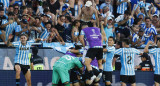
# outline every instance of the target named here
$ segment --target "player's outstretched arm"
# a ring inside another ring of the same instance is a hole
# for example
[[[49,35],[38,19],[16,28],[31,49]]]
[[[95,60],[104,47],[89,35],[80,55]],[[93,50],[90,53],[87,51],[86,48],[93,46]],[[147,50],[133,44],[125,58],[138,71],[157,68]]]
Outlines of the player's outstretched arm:
[[[153,42],[151,41],[149,41],[144,49],[144,52],[147,53],[149,52],[148,47],[149,49],[149,45]]]

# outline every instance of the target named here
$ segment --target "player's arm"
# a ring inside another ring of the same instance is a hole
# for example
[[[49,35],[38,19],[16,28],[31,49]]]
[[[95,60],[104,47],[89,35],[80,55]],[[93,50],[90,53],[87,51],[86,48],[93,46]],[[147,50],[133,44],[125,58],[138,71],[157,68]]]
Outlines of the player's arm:
[[[148,49],[150,44],[152,44],[152,41],[149,41],[144,49],[144,52],[147,53],[150,51]]]

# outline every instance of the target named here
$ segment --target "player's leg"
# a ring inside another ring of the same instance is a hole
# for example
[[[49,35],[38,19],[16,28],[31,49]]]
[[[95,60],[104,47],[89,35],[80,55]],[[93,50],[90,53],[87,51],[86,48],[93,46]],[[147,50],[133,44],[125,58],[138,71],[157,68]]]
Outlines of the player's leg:
[[[94,86],[100,86],[99,83],[94,83]]]
[[[126,83],[128,83],[129,77],[129,76],[124,75],[120,75],[120,78],[121,86],[126,86]]]
[[[128,80],[130,84],[131,82],[131,86],[136,86],[136,85],[135,81],[136,83],[135,76],[136,75],[130,76],[129,75],[129,80]]]
[[[111,86],[112,78],[112,72],[109,72],[103,71],[103,79],[105,83],[105,86]]]
[[[122,82],[121,81],[121,86],[126,86],[126,83]]]
[[[77,82],[72,85],[74,86],[80,86],[80,84],[81,83]]]
[[[96,77],[94,74],[90,63],[91,63],[91,62],[94,58],[95,60],[96,54],[97,51],[93,48],[89,48],[86,55],[85,60],[85,65],[87,69],[88,72],[87,77],[88,75],[90,82],[89,80],[90,84],[89,82],[90,85]]]
[[[160,82],[160,75],[158,75],[154,74],[154,78],[155,86],[159,86]]]
[[[70,86],[80,86],[79,79],[78,80],[77,70],[73,69],[70,71]]]
[[[27,86],[31,86],[31,74],[30,70],[28,70],[25,75],[26,80],[27,82]]]
[[[25,76],[27,82],[27,86],[31,86],[31,77],[30,66],[28,65],[21,65],[21,69],[23,73]]]
[[[157,82],[155,82],[155,86],[159,86],[159,83]]]
[[[56,69],[56,67],[53,67],[52,78],[52,86],[57,86],[58,82],[59,84],[60,77],[57,72]]]
[[[21,69],[20,64],[15,64],[16,77],[16,86],[19,86],[20,84],[20,77]]]
[[[102,62],[103,54],[103,49],[102,48],[98,48],[97,50],[98,54],[97,52],[96,57],[98,61],[99,73],[95,80],[96,82],[99,81],[102,76],[103,68]]]
[[[136,83],[132,83],[131,86],[136,86]]]
[[[70,77],[69,72],[67,69],[63,68],[57,68],[57,72],[60,77],[61,80],[64,86],[70,86],[70,82],[69,84],[70,81]]]

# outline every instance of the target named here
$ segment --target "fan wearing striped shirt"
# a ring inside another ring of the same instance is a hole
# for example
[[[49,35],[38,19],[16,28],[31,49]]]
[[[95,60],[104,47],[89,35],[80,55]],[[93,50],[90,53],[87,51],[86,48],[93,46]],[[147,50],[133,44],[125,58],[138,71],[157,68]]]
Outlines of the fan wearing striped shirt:
[[[26,34],[21,34],[20,37],[20,41],[16,42],[10,43],[11,38],[12,40],[13,35],[9,35],[9,37],[7,41],[7,46],[11,46],[16,47],[16,53],[14,62],[15,64],[14,68],[16,72],[16,86],[19,86],[20,84],[20,76],[21,70],[25,76],[27,82],[27,86],[31,86],[31,78],[30,67],[30,63],[29,59],[30,60],[28,55],[29,55],[30,48],[34,42],[34,41],[38,41],[42,39],[36,39],[32,41],[27,41],[28,37],[28,35]]]
[[[134,59],[136,54],[139,55],[142,53],[138,50],[134,48],[130,48],[129,45],[129,39],[125,39],[127,38],[123,39],[122,44],[123,48],[121,48],[115,51],[115,54],[120,55],[121,63],[121,67],[122,65],[120,73],[120,78],[121,86],[126,86],[126,83],[130,83],[131,85],[132,86],[136,86],[135,76],[134,63]]]

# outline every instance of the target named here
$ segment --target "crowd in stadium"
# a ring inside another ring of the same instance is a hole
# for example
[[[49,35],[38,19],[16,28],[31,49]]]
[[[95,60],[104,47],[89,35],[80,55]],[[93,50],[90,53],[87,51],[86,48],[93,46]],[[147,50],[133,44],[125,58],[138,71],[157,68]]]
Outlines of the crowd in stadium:
[[[67,71],[71,69],[74,65],[73,64],[77,65],[83,71],[81,62],[73,57],[71,56],[79,57],[78,55],[82,52],[77,44],[81,43],[83,47],[84,52],[86,48],[87,50],[85,55],[83,51],[84,56],[89,58],[85,58],[85,62],[82,61],[86,67],[86,72],[87,76],[85,76],[86,82],[85,81],[86,86],[93,86],[91,85],[99,86],[98,82],[102,76],[102,71],[105,78],[103,78],[106,86],[111,86],[112,78],[112,58],[114,63],[120,58],[116,58],[121,56],[121,62],[122,67],[121,72],[121,81],[122,86],[126,86],[126,83],[131,83],[132,86],[135,86],[135,72],[132,72],[136,69],[143,70],[153,70],[153,66],[147,53],[153,54],[155,61],[155,86],[159,86],[160,80],[160,70],[158,57],[159,59],[159,52],[158,48],[156,48],[149,50],[149,46],[160,47],[159,42],[160,34],[160,23],[159,19],[160,9],[160,0],[0,0],[0,41],[3,42],[8,46],[12,46],[17,47],[16,50],[17,53],[15,59],[16,81],[17,86],[19,86],[20,79],[20,75],[21,69],[26,78],[28,86],[31,86],[31,75],[28,71],[30,65],[29,60],[23,60],[29,57],[29,50],[33,42],[47,43],[58,42],[64,45],[67,43],[74,43],[75,47],[71,48],[67,51],[66,55],[62,57],[57,59],[53,68],[53,78],[52,80],[53,86],[57,85],[60,77],[61,79],[62,83],[66,86],[70,86],[68,80],[71,79],[67,78],[69,75]],[[134,68],[134,60],[135,54],[141,55],[142,63]],[[65,67],[63,62],[67,62],[70,66],[66,71],[62,72]],[[145,54],[134,48],[144,48]],[[111,58],[102,59],[103,55],[103,52],[107,53],[106,56]],[[76,68],[70,72],[75,76],[78,76],[73,72],[78,70]],[[148,68],[143,68],[144,64],[148,64]],[[88,44],[84,41],[85,37]],[[96,56],[97,62],[94,62]],[[103,68],[102,63],[105,63],[104,67]],[[127,53],[131,53],[129,57]],[[76,82],[72,81],[76,86]],[[122,58],[122,57],[127,58],[127,60]],[[97,66],[92,64],[97,63]],[[122,46],[126,47],[128,48],[122,48]],[[62,75],[59,77],[58,73]],[[72,76],[71,80],[75,78]],[[127,57],[123,56],[124,53]],[[83,76],[80,73],[79,76]],[[70,61],[67,60],[70,59]]]

